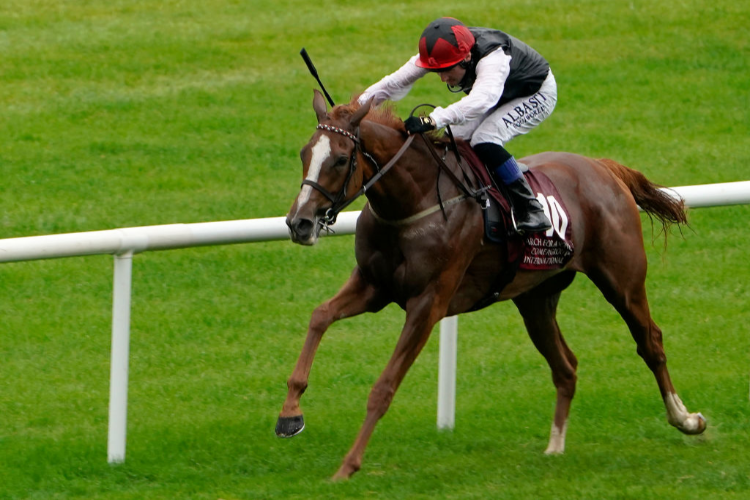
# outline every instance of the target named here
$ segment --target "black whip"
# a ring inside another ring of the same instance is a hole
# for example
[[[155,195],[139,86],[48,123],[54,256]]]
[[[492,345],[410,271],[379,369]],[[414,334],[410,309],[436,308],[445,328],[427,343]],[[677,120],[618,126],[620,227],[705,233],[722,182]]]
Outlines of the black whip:
[[[334,106],[334,102],[331,97],[326,90],[318,75],[317,71],[308,54],[305,48],[301,48],[300,54],[304,60],[309,70],[312,75],[317,81],[321,88],[325,96],[332,107]]]

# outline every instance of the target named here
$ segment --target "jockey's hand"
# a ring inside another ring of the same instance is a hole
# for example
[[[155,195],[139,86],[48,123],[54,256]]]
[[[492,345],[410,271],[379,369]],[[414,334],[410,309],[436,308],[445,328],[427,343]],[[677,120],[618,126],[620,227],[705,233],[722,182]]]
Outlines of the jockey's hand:
[[[429,116],[425,117],[419,116],[411,116],[406,119],[404,123],[406,129],[409,134],[413,134],[427,132],[435,129],[436,127],[435,121]]]

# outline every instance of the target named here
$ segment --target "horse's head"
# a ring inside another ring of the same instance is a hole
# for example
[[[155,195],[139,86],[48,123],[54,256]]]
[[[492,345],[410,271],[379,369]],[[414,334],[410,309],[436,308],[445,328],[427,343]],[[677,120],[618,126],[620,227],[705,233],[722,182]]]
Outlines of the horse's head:
[[[305,245],[315,245],[326,217],[336,213],[339,206],[361,186],[363,175],[357,171],[358,128],[361,121],[371,108],[371,101],[353,111],[351,106],[337,106],[328,113],[325,99],[319,91],[314,90],[313,107],[317,115],[318,125],[315,133],[310,140],[302,149],[300,154],[303,166],[303,179],[301,189],[288,214],[286,220],[293,242]]]

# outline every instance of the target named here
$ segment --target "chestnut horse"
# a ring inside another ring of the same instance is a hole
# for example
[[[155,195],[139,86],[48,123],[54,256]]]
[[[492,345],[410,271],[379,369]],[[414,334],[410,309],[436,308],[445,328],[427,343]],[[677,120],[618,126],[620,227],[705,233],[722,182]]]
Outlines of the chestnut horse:
[[[355,251],[357,266],[338,293],[314,310],[303,349],[287,385],[289,390],[276,427],[277,436],[292,437],[305,427],[299,400],[306,388],[313,359],[324,332],[334,321],[368,312],[377,312],[393,301],[406,311],[405,323],[391,359],[370,392],[364,425],[333,479],[347,478],[360,469],[364,451],[378,420],[386,413],[399,385],[427,341],[435,324],[445,317],[470,311],[494,291],[492,285],[508,265],[507,248],[484,239],[482,207],[470,199],[455,203],[440,202],[461,196],[455,177],[463,176],[451,154],[446,161],[457,176],[439,175],[440,168],[426,141],[414,141],[387,173],[365,191],[370,206],[362,210],[356,229]],[[578,271],[587,275],[627,323],[640,355],[655,376],[666,409],[668,422],[687,435],[703,433],[707,423],[701,413],[689,413],[679,398],[668,374],[661,331],[650,315],[645,288],[647,265],[638,206],[660,221],[666,232],[670,224],[687,222],[683,203],[670,197],[640,173],[609,160],[596,160],[573,154],[549,152],[523,158],[525,164],[544,173],[554,183],[568,209],[574,252],[569,261],[559,269],[540,271],[520,270],[495,298],[499,301],[512,299],[523,318],[531,340],[549,364],[557,396],[547,454],[563,453],[568,415],[575,390],[577,359],[564,340],[555,317],[559,297]],[[390,110],[352,103],[334,107],[329,113],[323,97],[316,89],[313,104],[319,126],[301,153],[305,181],[286,218],[293,241],[303,245],[315,245],[330,208],[353,196],[383,165],[391,160],[408,139],[403,124]]]

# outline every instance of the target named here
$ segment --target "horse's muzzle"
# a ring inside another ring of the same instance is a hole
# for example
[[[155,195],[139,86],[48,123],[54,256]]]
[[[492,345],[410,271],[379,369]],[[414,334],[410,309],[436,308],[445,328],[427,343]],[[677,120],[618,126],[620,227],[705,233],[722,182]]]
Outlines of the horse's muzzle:
[[[316,221],[304,218],[296,218],[291,221],[288,217],[285,222],[289,228],[291,238],[293,242],[304,245],[314,245],[317,241],[319,230],[317,226]]]

